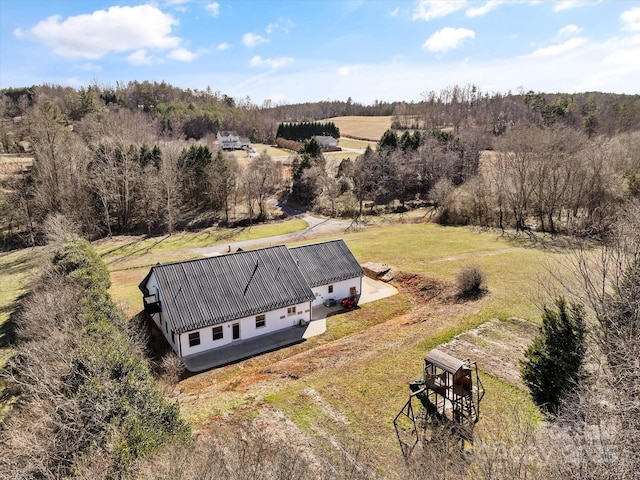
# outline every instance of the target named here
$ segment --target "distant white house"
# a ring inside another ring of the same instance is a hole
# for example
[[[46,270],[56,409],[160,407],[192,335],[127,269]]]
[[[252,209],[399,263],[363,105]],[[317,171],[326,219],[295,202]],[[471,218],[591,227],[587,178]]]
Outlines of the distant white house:
[[[221,149],[226,150],[231,150],[240,149],[242,146],[239,135],[234,131],[218,131],[217,136],[218,144]]]
[[[163,334],[171,347],[183,360],[188,369],[196,371],[225,363],[223,358],[209,364],[189,362],[189,359],[207,352],[219,351],[224,355],[223,349],[264,335],[265,341],[259,347],[263,352],[282,345],[269,343],[274,333],[309,323],[312,317],[312,307],[320,305],[328,297],[338,301],[347,297],[360,298],[364,272],[342,239],[289,249],[284,245],[182,262],[153,266],[139,285],[143,295],[144,307]],[[253,349],[248,355],[256,353],[254,344]]]
[[[331,136],[315,136],[315,138],[323,149],[336,148],[338,144],[338,140]]]

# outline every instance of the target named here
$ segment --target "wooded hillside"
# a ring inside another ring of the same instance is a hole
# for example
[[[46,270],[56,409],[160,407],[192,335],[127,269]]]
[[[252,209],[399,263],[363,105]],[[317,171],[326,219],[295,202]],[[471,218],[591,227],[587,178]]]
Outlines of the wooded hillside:
[[[518,93],[488,94],[470,85],[425,93],[423,102],[377,103],[370,107],[342,101],[295,105],[252,104],[250,99],[236,100],[218,92],[182,89],[163,83],[133,82],[112,87],[67,88],[48,85],[2,91],[0,145],[3,152],[32,155],[33,167],[16,166],[4,158],[0,204],[3,245],[34,245],[42,240],[41,226],[48,216],[59,213],[68,217],[82,234],[93,239],[118,233],[146,232],[156,234],[200,227],[264,221],[270,214],[265,202],[268,196],[293,194],[296,200],[319,213],[350,217],[418,204],[435,206],[441,222],[548,231],[581,231],[586,235],[607,230],[607,220],[626,199],[638,195],[638,159],[630,152],[637,151],[640,125],[640,96],[601,93],[569,94]],[[364,152],[356,161],[346,160],[330,168],[322,155],[306,152],[289,157],[290,171],[264,155],[250,159],[249,168],[242,168],[235,158],[217,149],[214,137],[218,130],[234,130],[253,141],[274,142],[280,122],[314,121],[347,112],[365,115],[392,114],[392,129],[381,138],[378,149]]]

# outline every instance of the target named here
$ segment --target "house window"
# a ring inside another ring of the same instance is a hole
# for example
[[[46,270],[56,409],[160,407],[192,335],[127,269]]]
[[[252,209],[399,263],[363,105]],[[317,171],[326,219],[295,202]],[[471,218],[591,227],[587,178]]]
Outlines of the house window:
[[[292,306],[287,308],[287,315],[290,316],[295,315],[296,313],[296,306]]]
[[[218,340],[223,338],[223,327],[221,326],[216,326],[212,328],[213,334],[213,340]]]
[[[329,285],[328,288],[328,292],[329,294],[333,293],[334,289],[334,286],[333,285]]]
[[[200,333],[198,332],[192,332],[194,333],[189,333],[189,346],[192,347],[196,346],[200,344]]]
[[[256,316],[256,328],[258,328],[265,327],[266,323],[266,318],[265,314],[261,314]]]

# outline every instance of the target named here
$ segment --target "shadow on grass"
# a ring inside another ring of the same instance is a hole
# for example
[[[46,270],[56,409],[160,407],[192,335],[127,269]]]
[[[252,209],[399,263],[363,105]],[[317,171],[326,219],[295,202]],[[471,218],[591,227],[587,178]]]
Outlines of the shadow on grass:
[[[9,304],[0,307],[0,314],[10,313],[8,319],[0,325],[0,349],[9,349],[16,341],[16,321],[21,310],[20,306],[23,300],[28,294],[24,293]]]
[[[467,302],[471,302],[479,300],[485,297],[489,293],[488,289],[482,288],[484,289],[474,290],[470,291],[459,294],[455,297],[457,302],[463,303]]]
[[[516,247],[529,248],[543,250],[552,253],[561,253],[565,250],[575,248],[577,243],[576,239],[567,235],[553,234],[543,232],[523,231],[525,232],[505,231],[498,237],[505,240],[510,244]]]
[[[156,240],[148,246],[142,246],[136,249],[136,248],[125,254],[116,258],[109,262],[105,262],[105,264],[110,265],[128,261],[132,257],[149,253],[156,247],[169,238],[170,236],[166,235],[162,237],[156,237]],[[104,257],[105,255],[112,256],[116,252],[125,250],[125,249],[147,241],[151,237],[146,237],[146,238],[129,243],[116,248],[102,255]]]

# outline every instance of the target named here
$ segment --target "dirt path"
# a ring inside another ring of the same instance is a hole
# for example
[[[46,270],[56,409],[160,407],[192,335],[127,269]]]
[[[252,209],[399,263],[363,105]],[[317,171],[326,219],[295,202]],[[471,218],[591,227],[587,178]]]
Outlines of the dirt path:
[[[277,206],[289,215],[294,216],[303,220],[308,224],[307,228],[293,233],[250,240],[233,242],[221,243],[208,247],[193,249],[195,253],[205,256],[213,256],[243,248],[265,246],[285,243],[283,242],[302,240],[312,235],[335,233],[344,232],[352,224],[351,220],[339,220],[311,215],[304,211],[298,210],[288,205],[273,201],[272,205]]]

